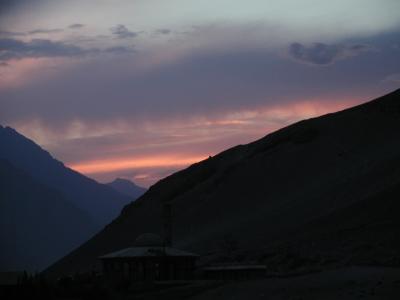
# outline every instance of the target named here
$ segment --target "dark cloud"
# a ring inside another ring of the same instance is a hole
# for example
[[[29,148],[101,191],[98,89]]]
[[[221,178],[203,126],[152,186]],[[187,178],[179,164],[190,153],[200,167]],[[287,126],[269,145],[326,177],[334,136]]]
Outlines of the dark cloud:
[[[116,47],[112,47],[106,48],[103,52],[115,54],[130,54],[135,52],[134,48],[133,47],[117,46]]]
[[[68,26],[68,28],[73,29],[80,29],[86,26],[84,24],[76,23],[74,24],[72,24]]]
[[[120,24],[113,27],[109,30],[113,33],[112,34],[119,38],[125,39],[126,38],[133,38],[138,36],[138,34],[139,33],[130,31],[126,26]]]
[[[55,28],[53,29],[36,29],[26,32],[6,31],[1,31],[0,29],[0,37],[7,38],[12,38],[16,37],[32,35],[39,34],[47,34],[63,32],[64,31],[63,29]],[[79,24],[74,24],[77,25],[81,25]]]
[[[93,50],[87,50],[74,45],[67,44],[60,42],[55,42],[50,40],[44,39],[34,39],[30,42],[26,42],[19,40],[8,38],[0,39],[0,61],[5,62],[12,59],[19,59],[31,57],[35,58],[46,57],[67,57],[78,56],[86,54],[89,52],[93,52]]]
[[[63,32],[65,30],[61,29],[36,29],[28,32],[24,32],[8,31],[0,31],[0,37],[7,38],[12,38],[16,37],[32,35],[39,34],[47,34]]]
[[[1,31],[0,29],[0,37],[3,38],[10,38],[22,36],[25,36],[26,34],[25,32],[21,32],[7,31]]]
[[[27,32],[30,34],[43,34],[56,33],[63,32],[63,29],[59,29],[55,28],[57,29],[37,29]]]
[[[0,16],[7,12],[11,9],[15,7],[18,3],[19,4],[20,0],[3,0],[1,1],[0,2]]]
[[[289,47],[289,53],[291,57],[300,62],[306,63],[314,65],[329,65],[337,61],[353,56],[355,56],[363,52],[370,50],[371,48],[370,46],[362,44],[348,45],[330,45],[322,43],[315,43],[310,46],[306,46],[300,43],[292,43]]]
[[[8,61],[14,59],[32,58],[55,57],[77,57],[86,55],[105,54],[114,54],[118,55],[125,54],[131,54],[135,52],[133,47],[122,46],[112,47],[102,49],[94,48],[86,49],[70,44],[43,39],[34,39],[28,43],[20,40],[8,38],[0,39],[0,62],[4,64]]]
[[[28,0],[30,1],[22,0],[1,0],[0,3],[0,16],[7,13],[12,10],[15,9],[26,8],[30,8],[36,5],[42,4],[45,5],[56,1],[52,0]]]
[[[33,58],[56,57],[77,57],[86,55],[107,54],[131,54],[135,52],[133,47],[122,46],[112,47],[102,49],[94,48],[87,49],[74,45],[46,39],[34,39],[29,42],[25,42],[20,40],[8,38],[0,38],[0,62],[4,64],[8,61],[14,59]]]
[[[158,34],[167,35],[171,33],[172,31],[170,29],[162,28],[164,29],[160,29],[156,30],[157,35]]]

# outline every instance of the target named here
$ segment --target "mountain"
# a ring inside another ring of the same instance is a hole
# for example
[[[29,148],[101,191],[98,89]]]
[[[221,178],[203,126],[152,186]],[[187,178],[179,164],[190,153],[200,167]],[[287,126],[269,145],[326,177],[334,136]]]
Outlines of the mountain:
[[[22,270],[33,271],[42,269],[75,248],[91,235],[96,228],[87,213],[76,207],[64,198],[61,192],[42,185],[25,172],[15,167],[6,160],[0,159],[0,239],[1,243],[0,252],[0,271],[15,270]]]
[[[109,186],[99,183],[68,168],[61,162],[55,159],[45,150],[10,127],[0,127],[0,155],[2,176],[0,183],[0,187],[2,194],[1,201],[0,240],[5,243],[0,252],[1,260],[0,269],[17,270],[17,269],[36,270],[41,269],[63,256],[91,237],[120,213],[123,207],[132,201],[132,197],[121,194]]]
[[[305,265],[349,264],[400,265],[398,254],[400,250],[400,222],[398,218],[400,187],[400,89],[373,101],[339,112],[299,122],[270,134],[263,138],[250,144],[236,146],[215,156],[195,164],[160,181],[154,185],[140,198],[123,209],[122,214],[90,240],[48,269],[47,274],[58,274],[87,270],[98,265],[98,256],[130,246],[138,235],[146,232],[163,233],[163,207],[167,202],[172,208],[173,246],[204,255],[202,260],[223,260],[232,255],[224,252],[223,243],[234,245],[235,260],[259,260],[272,268],[292,268]]]
[[[111,187],[120,193],[130,197],[133,199],[137,199],[138,198],[145,193],[146,189],[136,185],[135,183],[129,180],[120,178],[116,178],[115,180],[109,183],[106,184]]]
[[[68,168],[61,162],[55,159],[45,150],[10,127],[4,127],[0,126],[0,158],[5,159],[18,168],[24,171],[40,183],[61,192],[67,201],[79,208],[87,213],[96,225],[96,229],[99,230],[119,214],[121,210],[124,206],[132,201],[131,197],[126,196],[119,193],[107,185],[101,184],[75,171]]]

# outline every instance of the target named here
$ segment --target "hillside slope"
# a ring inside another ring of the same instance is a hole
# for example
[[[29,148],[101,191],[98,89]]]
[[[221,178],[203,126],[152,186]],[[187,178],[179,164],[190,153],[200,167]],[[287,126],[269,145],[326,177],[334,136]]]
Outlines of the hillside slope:
[[[387,253],[398,251],[398,243],[388,242],[393,235],[399,233],[399,226],[394,226],[393,209],[398,208],[398,188],[400,184],[400,89],[385,96],[365,104],[340,112],[299,122],[275,132],[253,143],[237,146],[165,178],[153,186],[139,199],[125,208],[119,217],[93,238],[49,269],[48,274],[59,274],[79,270],[86,270],[96,266],[98,256],[131,245],[136,237],[143,232],[162,233],[162,208],[164,203],[172,204],[174,246],[202,254],[219,253],[221,243],[227,236],[237,244],[237,251],[256,257],[275,256],[274,247],[285,249],[296,248],[313,253],[307,245],[313,245],[315,252],[327,256],[340,251],[345,259],[365,260],[369,262],[396,264],[395,260],[379,260]],[[377,244],[383,249],[378,255],[371,251]],[[374,230],[365,229],[373,223]],[[323,242],[332,237],[332,243]],[[350,258],[355,252],[357,257]],[[347,242],[341,244],[345,237]],[[369,251],[371,255],[363,255]]]
[[[89,216],[66,200],[59,191],[44,186],[23,171],[16,168],[7,161],[0,159],[0,239],[1,243],[0,252],[0,271],[20,270],[35,271],[41,270],[81,244],[85,240],[89,238],[95,229],[95,225],[91,221]]]

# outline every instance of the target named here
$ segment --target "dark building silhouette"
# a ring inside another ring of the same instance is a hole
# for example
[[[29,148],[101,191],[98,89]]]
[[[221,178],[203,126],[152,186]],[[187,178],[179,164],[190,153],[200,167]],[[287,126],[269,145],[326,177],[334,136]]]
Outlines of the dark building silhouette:
[[[114,282],[135,282],[148,281],[171,280],[185,280],[192,279],[194,275],[195,262],[198,255],[173,248],[165,246],[164,242],[158,235],[147,233],[138,237],[135,242],[133,247],[120,250],[100,257],[102,261],[104,274],[107,279]]]

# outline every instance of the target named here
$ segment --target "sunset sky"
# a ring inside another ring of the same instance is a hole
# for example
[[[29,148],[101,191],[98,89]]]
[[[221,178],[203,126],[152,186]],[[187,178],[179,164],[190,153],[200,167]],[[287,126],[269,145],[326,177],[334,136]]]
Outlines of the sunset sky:
[[[305,0],[250,0],[244,1],[210,0],[6,0],[0,2],[0,124],[10,126],[35,141],[68,166],[101,182],[111,181],[116,177],[128,178],[145,187],[176,171],[234,145],[248,143],[295,121],[335,111],[369,100],[400,87],[400,0],[345,0],[327,1]]]

